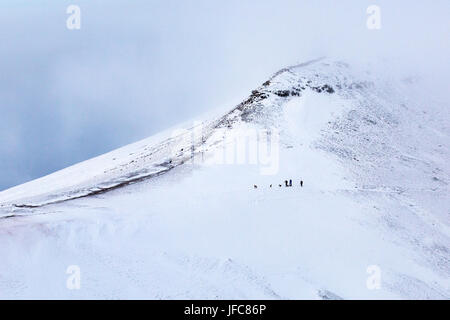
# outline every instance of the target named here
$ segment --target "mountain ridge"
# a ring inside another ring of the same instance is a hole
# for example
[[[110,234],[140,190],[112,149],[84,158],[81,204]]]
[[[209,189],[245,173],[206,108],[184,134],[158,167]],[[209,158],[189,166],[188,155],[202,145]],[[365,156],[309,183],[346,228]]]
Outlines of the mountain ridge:
[[[175,162],[171,162],[167,159],[163,160],[161,159],[160,163],[152,163],[154,171],[149,168],[145,169],[141,172],[133,171],[127,173],[128,175],[112,177],[114,181],[106,182],[106,186],[94,185],[82,187],[81,190],[74,190],[73,195],[68,195],[58,196],[54,199],[50,199],[41,203],[12,203],[8,200],[2,201],[2,195],[5,197],[10,191],[18,188],[51,176],[59,172],[63,172],[66,168],[38,179],[8,189],[0,192],[0,206],[11,205],[16,208],[27,208],[29,209],[41,207],[47,205],[100,194],[129,184],[134,183],[160,175],[191,158],[192,154],[187,157],[182,157]],[[289,73],[296,69],[306,67],[319,62],[326,58],[322,57],[302,63],[283,68],[276,72],[261,86],[254,90],[250,96],[231,110],[231,111],[220,118],[209,120],[209,123],[202,122],[203,131],[208,132],[228,125],[231,120],[231,116],[238,110],[242,112],[241,117],[243,121],[252,121],[247,117],[255,112],[252,108],[256,104],[267,94],[274,94],[282,98],[289,98],[290,95],[299,96],[302,89],[297,87],[290,88],[274,87],[269,83],[284,73]],[[318,92],[329,90],[333,94],[334,90],[326,84],[322,86],[311,86],[311,81],[302,88],[308,87]],[[160,144],[169,143],[171,139],[177,139],[177,137],[170,137],[165,141],[161,141]],[[107,155],[123,148],[122,147],[104,154]],[[195,147],[198,141],[188,141]],[[131,159],[130,163],[136,161],[136,159]],[[78,184],[71,186],[76,189]],[[264,92],[265,93],[259,93],[258,89]],[[147,154],[142,154],[143,157],[147,157]],[[80,163],[92,160],[88,159]],[[79,164],[74,165],[67,168],[71,168]],[[193,130],[192,127],[187,130]],[[48,195],[52,198],[54,195]],[[101,157],[101,156],[93,158],[94,159]]]

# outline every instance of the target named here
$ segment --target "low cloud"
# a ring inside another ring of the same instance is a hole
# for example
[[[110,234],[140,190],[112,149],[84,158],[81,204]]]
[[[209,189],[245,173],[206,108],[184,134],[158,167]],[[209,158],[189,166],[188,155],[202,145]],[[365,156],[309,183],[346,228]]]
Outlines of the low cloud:
[[[0,190],[49,173],[139,139],[218,107],[232,106],[279,68],[323,55],[361,62],[380,57],[399,60],[398,67],[405,72],[420,72],[433,75],[437,82],[445,83],[447,78],[450,34],[447,16],[450,8],[448,1],[419,2],[401,1],[375,1],[381,10],[382,27],[378,30],[369,30],[366,25],[368,1],[127,1],[97,1],[77,0],[76,4],[81,8],[81,30],[66,29],[66,8],[75,1],[31,1],[7,0],[0,3],[0,108],[1,112],[0,133]]]

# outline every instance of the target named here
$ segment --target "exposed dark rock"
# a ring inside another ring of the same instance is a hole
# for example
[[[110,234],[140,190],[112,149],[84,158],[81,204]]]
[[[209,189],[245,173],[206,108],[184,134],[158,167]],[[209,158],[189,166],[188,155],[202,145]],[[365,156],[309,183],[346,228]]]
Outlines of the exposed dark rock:
[[[237,109],[242,111],[243,110],[245,106],[249,105],[255,102],[258,102],[267,98],[268,98],[269,95],[266,93],[261,92],[257,90],[253,90],[252,93],[247,100],[238,105]]]
[[[273,92],[277,95],[281,97],[286,97],[290,96],[290,91],[288,90],[279,90],[275,92]]]
[[[322,85],[322,89],[327,92],[329,93],[333,93],[335,92],[333,88],[327,84],[326,83],[323,87]]]
[[[312,86],[308,84],[309,87],[313,90],[319,93],[322,93],[320,92],[324,91],[331,94],[335,92],[333,88],[330,85],[326,84],[322,86]]]

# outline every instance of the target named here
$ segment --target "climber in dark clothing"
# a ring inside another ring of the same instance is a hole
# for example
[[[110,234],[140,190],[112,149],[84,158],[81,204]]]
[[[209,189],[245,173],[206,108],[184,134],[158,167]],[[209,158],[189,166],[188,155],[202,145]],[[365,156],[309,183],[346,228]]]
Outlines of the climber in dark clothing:
[[[300,186],[303,187],[303,180],[300,181]]]
[[[289,181],[285,180],[285,187],[288,187],[288,182]]]
[[[292,187],[292,179],[290,179],[289,182],[289,186]]]

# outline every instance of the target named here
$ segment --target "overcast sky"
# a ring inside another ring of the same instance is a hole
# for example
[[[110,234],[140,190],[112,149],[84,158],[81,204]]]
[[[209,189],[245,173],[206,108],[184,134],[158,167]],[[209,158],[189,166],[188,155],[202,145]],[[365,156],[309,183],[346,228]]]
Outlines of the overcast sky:
[[[450,1],[316,1],[211,0],[199,1],[178,0],[172,1],[28,0],[1,0],[0,8],[0,190],[28,181],[143,138],[215,108],[226,106],[230,108],[280,68],[324,55],[349,60],[363,60],[375,57],[400,58],[405,67],[435,75],[448,74]],[[81,30],[66,29],[66,9],[71,3],[81,7]],[[369,30],[366,26],[367,6],[377,4],[381,10],[381,30]]]

